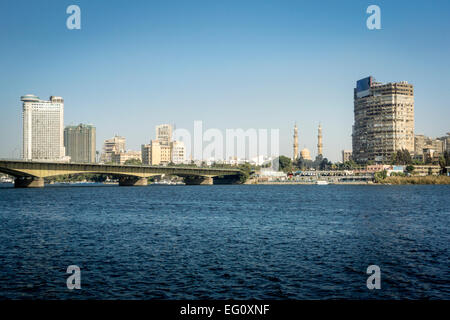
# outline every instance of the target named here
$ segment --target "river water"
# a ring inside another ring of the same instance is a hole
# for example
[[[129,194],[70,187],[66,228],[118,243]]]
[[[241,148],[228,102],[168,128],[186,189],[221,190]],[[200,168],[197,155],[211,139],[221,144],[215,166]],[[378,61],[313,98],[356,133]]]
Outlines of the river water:
[[[0,298],[15,299],[302,299],[450,299],[450,197],[450,186],[427,186],[263,185],[171,186],[124,187],[110,185],[49,186],[39,189],[15,189],[5,184],[0,189]],[[68,265],[78,265],[81,270],[81,290],[69,290],[66,285]],[[381,271],[381,290],[369,290],[366,285],[368,265],[378,265]]]

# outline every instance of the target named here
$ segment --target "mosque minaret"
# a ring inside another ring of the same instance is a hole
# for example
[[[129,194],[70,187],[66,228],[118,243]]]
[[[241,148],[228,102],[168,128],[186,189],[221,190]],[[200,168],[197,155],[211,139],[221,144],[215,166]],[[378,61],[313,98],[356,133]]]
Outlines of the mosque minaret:
[[[318,156],[319,156],[323,155],[323,151],[322,134],[322,128],[320,124],[319,123],[318,132],[318,145],[317,143],[318,151]]]
[[[294,129],[294,133],[293,154],[293,159],[295,162],[298,158],[299,153],[298,150],[298,129],[297,124],[295,124]]]

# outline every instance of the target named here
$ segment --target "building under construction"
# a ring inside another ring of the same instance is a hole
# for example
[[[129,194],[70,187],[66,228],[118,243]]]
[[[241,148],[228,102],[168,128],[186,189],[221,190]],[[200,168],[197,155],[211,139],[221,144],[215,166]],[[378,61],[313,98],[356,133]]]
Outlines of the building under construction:
[[[413,86],[404,81],[396,83],[391,83],[383,84],[374,81],[373,77],[368,77],[358,81],[354,93],[354,123],[352,136],[353,158],[356,162],[364,163],[371,161],[378,163],[389,162],[393,153],[404,148],[412,154],[414,151],[414,95]]]

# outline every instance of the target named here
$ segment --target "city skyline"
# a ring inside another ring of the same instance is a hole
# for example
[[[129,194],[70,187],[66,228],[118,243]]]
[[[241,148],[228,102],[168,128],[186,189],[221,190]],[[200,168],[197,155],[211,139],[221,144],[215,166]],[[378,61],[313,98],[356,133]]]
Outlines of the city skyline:
[[[375,86],[374,88],[381,88],[378,90],[386,90],[383,88],[393,88],[399,86],[403,89],[403,86],[408,89],[407,93],[412,95],[412,101],[414,101],[413,86],[406,81],[397,82],[391,82],[384,84],[380,82],[375,82],[375,78],[373,76],[369,76],[369,77],[362,79],[356,81],[355,96],[355,100],[357,94],[359,98],[358,90],[363,90],[359,88],[362,82],[370,82],[365,90],[371,88],[373,82]],[[168,124],[159,124],[155,126],[156,136],[155,134],[156,140],[150,139],[150,143],[157,141],[163,141],[163,143],[168,145],[172,138],[173,125]],[[294,124],[293,148],[293,154],[292,159],[295,160],[303,153],[307,151],[309,159],[310,150],[305,146],[301,151],[303,152],[298,152],[299,143],[298,142],[298,136],[299,138],[297,123]],[[414,129],[414,102],[412,102],[412,107],[410,116],[412,120],[411,135],[411,140],[408,146],[408,150],[409,150],[411,154],[416,153],[414,142],[414,136],[425,136],[421,134],[415,134]],[[319,121],[317,141],[317,152],[315,153],[315,157],[321,156],[323,157],[322,127]],[[388,161],[395,150],[400,150],[405,146],[401,145],[403,147],[395,149],[395,148],[388,152],[388,156],[382,161]],[[65,127],[64,132],[64,136],[67,129],[74,128],[87,125],[80,124],[76,126],[70,125],[62,125]],[[38,102],[50,102],[48,101],[39,100],[39,98],[32,94],[28,94],[21,97],[22,102],[24,97],[32,97],[36,98]],[[192,158],[192,154],[191,150],[187,150],[186,154],[193,160],[199,161],[204,159],[198,159]],[[24,106],[24,115],[23,113],[24,121],[23,127],[24,133],[26,129],[25,124],[25,103]],[[226,158],[221,157],[212,159],[216,161],[229,160]],[[242,160],[250,161],[253,158],[244,157]],[[142,154],[144,153],[144,144],[141,144]],[[25,150],[25,141],[24,139],[23,150]],[[341,150],[341,156],[345,150]],[[104,151],[100,154],[104,157]],[[355,124],[357,123],[357,119],[355,117]],[[355,125],[353,125],[353,132],[355,129]],[[246,144],[246,149],[250,146]],[[51,95],[50,100],[54,99]],[[399,126],[399,132],[402,130]],[[99,153],[102,151],[98,150],[96,151]],[[339,160],[334,160],[335,162],[339,162]],[[88,125],[86,126],[92,127],[92,125]],[[126,150],[130,151],[133,149],[128,149]],[[66,143],[64,140],[64,147]],[[23,157],[26,158],[24,154],[23,153]],[[362,96],[368,95],[367,93]],[[94,150],[93,154],[95,154],[95,150]],[[108,140],[107,138],[105,144]],[[327,158],[326,156],[323,158]],[[377,97],[374,98],[378,99]]]
[[[206,128],[280,128],[280,155],[292,155],[292,127],[295,122],[301,127],[299,149],[308,148],[316,156],[316,128],[320,122],[324,128],[324,156],[333,161],[341,160],[341,150],[351,149],[351,127],[353,123],[353,102],[352,91],[356,80],[372,74],[380,82],[408,81],[415,87],[415,133],[433,137],[443,136],[448,130],[446,120],[450,116],[445,76],[450,67],[445,58],[450,52],[448,43],[442,42],[449,20],[445,18],[450,4],[442,1],[438,7],[418,2],[413,6],[404,6],[399,3],[379,2],[383,16],[383,30],[368,30],[365,26],[365,1],[346,4],[327,3],[327,10],[334,13],[324,20],[325,10],[317,10],[317,4],[286,2],[273,8],[270,4],[229,2],[213,5],[206,3],[191,5],[178,3],[170,9],[162,3],[138,3],[133,7],[116,4],[110,5],[107,18],[103,17],[103,5],[80,1],[83,21],[81,30],[71,31],[65,28],[67,3],[50,2],[42,4],[4,3],[8,10],[1,10],[1,21],[10,27],[0,31],[6,48],[0,90],[2,98],[0,128],[2,136],[9,138],[0,141],[0,158],[20,157],[21,143],[20,103],[18,97],[30,93],[42,97],[57,95],[65,98],[65,124],[92,123],[97,127],[97,146],[115,134],[127,137],[129,149],[137,150],[153,136],[154,127],[161,123],[174,123],[179,128],[192,129],[194,120],[202,120]],[[33,16],[34,11],[43,12],[40,16]],[[234,9],[238,9],[235,15],[227,15]],[[427,15],[428,19],[420,19],[420,15]],[[92,39],[100,39],[98,45]]]

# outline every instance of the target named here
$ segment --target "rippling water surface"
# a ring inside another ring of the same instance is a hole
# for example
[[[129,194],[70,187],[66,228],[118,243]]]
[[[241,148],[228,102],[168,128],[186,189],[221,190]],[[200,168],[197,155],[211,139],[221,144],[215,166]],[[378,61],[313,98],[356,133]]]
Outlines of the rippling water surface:
[[[450,299],[450,231],[450,186],[307,186],[303,185],[269,186],[233,185],[225,186],[165,186],[127,187],[93,185],[89,186],[47,186],[42,189],[28,189],[0,188],[0,298],[82,299],[250,299],[318,299],[341,298],[364,299],[411,298]],[[381,267],[381,290],[368,290],[366,286],[366,267],[373,264]],[[77,264],[81,269],[81,290],[68,290],[66,286],[66,267]]]

